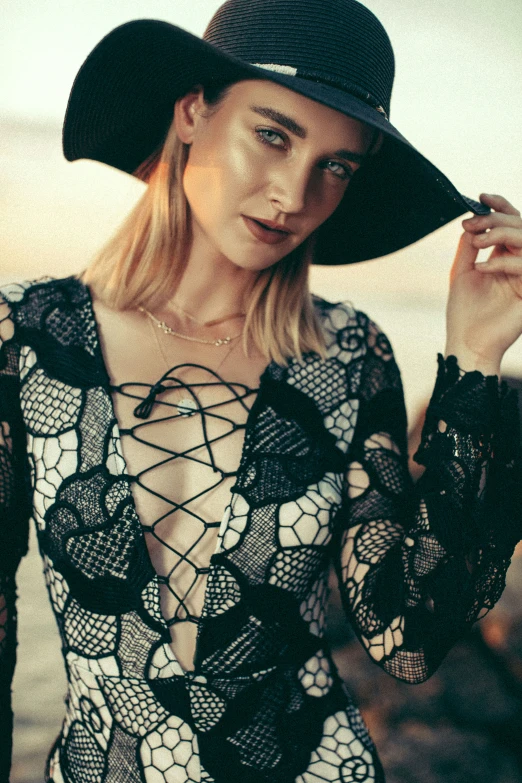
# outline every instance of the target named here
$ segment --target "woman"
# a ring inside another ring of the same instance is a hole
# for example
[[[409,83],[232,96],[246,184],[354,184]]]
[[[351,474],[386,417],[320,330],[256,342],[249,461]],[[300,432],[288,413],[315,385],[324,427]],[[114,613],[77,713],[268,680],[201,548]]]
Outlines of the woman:
[[[35,519],[50,596],[61,634],[69,685],[64,726],[49,756],[47,781],[163,781],[383,781],[374,745],[330,657],[323,633],[329,566],[335,563],[346,612],[371,657],[391,674],[412,683],[427,679],[453,644],[501,594],[507,565],[521,531],[515,400],[498,381],[501,357],[522,331],[522,219],[503,197],[482,195],[480,204],[465,198],[388,121],[394,57],[384,29],[368,10],[353,0],[228,0],[211,21],[204,42],[166,23],[139,20],[115,29],[90,53],[73,86],[64,128],[64,152],[69,161],[86,156],[134,173],[150,185],[129,219],[82,276],[3,288],[0,417],[2,423],[2,736],[11,730],[9,691],[15,648],[14,573],[26,546],[28,517]],[[309,263],[347,263],[387,254],[471,209],[457,253],[448,308],[448,338],[417,459],[428,468],[414,490],[407,470],[406,425],[400,377],[387,339],[367,317],[349,305],[311,297],[306,286]],[[478,248],[493,247],[489,262],[476,266]]]

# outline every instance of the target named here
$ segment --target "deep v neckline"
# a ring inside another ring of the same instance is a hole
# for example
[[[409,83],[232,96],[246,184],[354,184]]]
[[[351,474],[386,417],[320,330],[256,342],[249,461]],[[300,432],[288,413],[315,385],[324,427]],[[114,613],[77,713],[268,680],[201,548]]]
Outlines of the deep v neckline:
[[[139,528],[137,536],[142,554],[154,577],[155,604],[161,606],[160,585],[157,572],[153,564],[145,538],[144,526],[137,509],[137,505],[130,483],[131,476],[123,451],[120,422],[117,417],[112,391],[113,386],[103,352],[100,326],[97,320],[91,292],[88,286],[80,281],[86,292],[90,318],[94,326],[94,343],[93,348],[95,359],[102,369],[105,378],[104,389],[108,399],[109,410],[113,424],[113,442],[121,461],[117,476],[126,479],[126,493],[132,516]],[[215,546],[209,560],[207,579],[204,588],[201,610],[197,623],[197,631],[192,661],[192,669],[183,669],[171,645],[171,650],[184,676],[194,676],[198,669],[199,657],[198,652],[202,621],[208,602],[208,593],[213,564],[220,551],[220,543],[223,539],[230,516],[226,511],[232,503],[238,478],[247,460],[251,432],[255,426],[255,421],[261,412],[266,392],[268,379],[273,373],[275,367],[280,368],[274,361],[270,361],[260,376],[258,389],[256,397],[248,412],[244,428],[244,437],[236,473],[236,483],[230,489],[230,502],[223,510]],[[160,609],[162,627],[168,639],[169,646],[171,641],[169,625]]]

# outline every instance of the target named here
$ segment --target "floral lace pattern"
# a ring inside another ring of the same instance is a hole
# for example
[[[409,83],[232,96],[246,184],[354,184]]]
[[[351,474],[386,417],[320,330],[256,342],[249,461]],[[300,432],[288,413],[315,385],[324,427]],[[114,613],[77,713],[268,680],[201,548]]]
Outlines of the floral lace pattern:
[[[418,457],[427,469],[414,489],[407,468],[405,412],[400,378],[388,340],[368,318],[348,305],[314,300],[327,337],[327,359],[310,354],[284,368],[272,363],[265,372],[246,427],[243,449],[229,503],[223,512],[217,549],[210,561],[204,607],[199,622],[194,671],[182,671],[169,645],[169,630],[160,608],[158,577],[151,564],[121,456],[115,417],[88,290],[75,278],[4,287],[0,315],[0,728],[5,739],[11,735],[10,683],[16,654],[15,571],[27,545],[28,520],[34,518],[50,597],[62,639],[69,689],[63,729],[49,756],[47,780],[56,783],[196,783],[200,781],[260,783],[367,783],[383,780],[382,769],[361,717],[338,675],[323,635],[330,563],[335,563],[346,613],[370,656],[394,676],[415,683],[431,675],[457,637],[500,597],[512,550],[522,531],[515,395],[477,373],[460,374],[455,362],[442,361]],[[0,766],[0,781],[7,781],[10,755],[6,741]]]

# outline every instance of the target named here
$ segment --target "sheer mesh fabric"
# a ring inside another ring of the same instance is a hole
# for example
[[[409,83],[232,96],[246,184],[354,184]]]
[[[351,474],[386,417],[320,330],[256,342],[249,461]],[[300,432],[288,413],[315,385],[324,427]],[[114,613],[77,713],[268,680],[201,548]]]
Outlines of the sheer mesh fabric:
[[[246,420],[258,390],[224,380],[214,371],[197,364],[181,364],[171,368],[153,386],[129,382],[111,388],[118,417],[123,456],[149,553],[159,579],[162,612],[171,632],[173,650],[183,670],[192,669],[197,625],[202,610],[210,558],[217,548],[217,537],[223,511],[230,501],[230,490],[235,480],[242,450]]]

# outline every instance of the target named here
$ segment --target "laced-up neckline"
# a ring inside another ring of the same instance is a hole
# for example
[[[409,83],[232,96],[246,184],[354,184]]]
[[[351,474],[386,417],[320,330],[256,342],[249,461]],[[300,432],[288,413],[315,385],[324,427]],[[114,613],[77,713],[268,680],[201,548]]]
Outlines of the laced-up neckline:
[[[216,372],[202,365],[185,363],[173,366],[154,384],[126,382],[110,387],[114,403],[121,394],[127,412],[119,427],[123,459],[132,488],[138,517],[159,583],[163,615],[174,644],[175,626],[181,623],[193,623],[195,632],[203,609],[206,580],[210,570],[210,558],[216,550],[218,531],[230,494],[241,460],[245,430],[249,413],[259,388],[251,388],[245,384],[226,381]],[[194,491],[187,492],[183,481],[176,487],[176,475],[198,478]],[[157,487],[165,484],[166,469],[172,477],[172,493]],[[195,382],[184,380],[181,376],[188,373],[199,378]],[[144,456],[147,462],[134,472],[131,463],[142,462]],[[153,519],[143,511],[155,508]],[[193,464],[178,469],[184,459]],[[209,517],[209,509],[216,512]],[[133,453],[138,459],[128,458]]]

